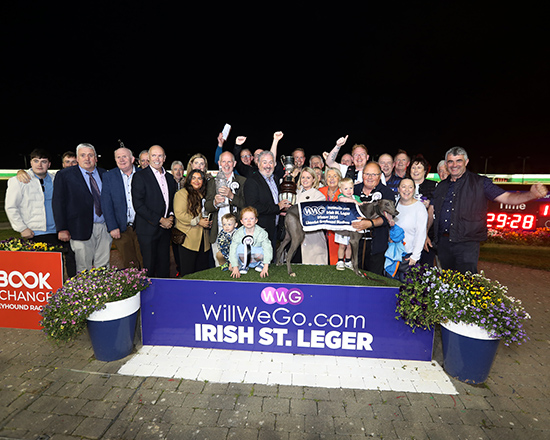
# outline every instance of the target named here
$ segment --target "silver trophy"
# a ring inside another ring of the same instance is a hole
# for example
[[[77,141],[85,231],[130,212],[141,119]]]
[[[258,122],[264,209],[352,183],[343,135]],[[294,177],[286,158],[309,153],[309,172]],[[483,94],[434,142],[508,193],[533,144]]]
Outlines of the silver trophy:
[[[229,183],[224,173],[220,171],[221,172],[218,172],[215,178],[216,189],[216,193],[220,195],[220,189],[223,187],[229,188]],[[225,196],[223,204],[218,205],[218,207],[222,207],[229,206],[229,202],[227,196],[226,198]]]

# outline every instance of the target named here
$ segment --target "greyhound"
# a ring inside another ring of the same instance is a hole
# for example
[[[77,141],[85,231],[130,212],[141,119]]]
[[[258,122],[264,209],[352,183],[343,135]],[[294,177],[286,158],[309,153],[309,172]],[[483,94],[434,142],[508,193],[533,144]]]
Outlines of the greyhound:
[[[291,261],[296,251],[305,239],[305,233],[301,224],[297,205],[293,205],[287,211],[285,218],[285,225],[286,233],[284,238],[277,250],[277,265],[281,265],[283,257],[284,250],[288,243],[291,243],[286,258],[287,269],[290,276],[296,276],[291,267]],[[358,207],[364,218],[371,220],[380,216],[385,212],[393,216],[398,215],[394,202],[389,200],[381,199],[370,203],[363,203]],[[355,274],[359,276],[365,276],[358,270],[358,246],[362,235],[360,232],[342,231],[337,232],[342,235],[349,235],[352,252],[352,263]]]

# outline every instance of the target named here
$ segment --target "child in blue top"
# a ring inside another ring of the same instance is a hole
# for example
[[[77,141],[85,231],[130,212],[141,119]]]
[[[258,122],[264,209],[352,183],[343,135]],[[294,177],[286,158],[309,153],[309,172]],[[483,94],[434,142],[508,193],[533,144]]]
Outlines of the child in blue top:
[[[267,233],[264,229],[257,225],[258,219],[258,215],[257,210],[253,207],[249,206],[242,209],[240,216],[240,220],[243,226],[238,229],[234,234],[231,242],[229,259],[231,267],[231,277],[239,278],[241,274],[246,274],[251,267],[260,273],[261,278],[268,276],[268,268],[273,256],[273,251],[270,239]]]

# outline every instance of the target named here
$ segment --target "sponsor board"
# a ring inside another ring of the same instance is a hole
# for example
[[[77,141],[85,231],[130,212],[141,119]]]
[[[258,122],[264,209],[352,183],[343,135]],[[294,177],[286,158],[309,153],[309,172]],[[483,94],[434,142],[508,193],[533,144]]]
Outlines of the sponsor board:
[[[413,331],[401,321],[395,319],[395,309],[397,288],[290,284],[281,284],[184,280],[153,279],[152,285],[142,293],[142,332],[144,345],[164,345],[239,350],[414,360],[431,361],[433,338],[433,331]]]
[[[0,327],[31,329],[41,329],[40,323],[41,317],[39,313],[47,302],[51,293],[56,291],[63,285],[62,254],[58,252],[23,252],[0,251]]]

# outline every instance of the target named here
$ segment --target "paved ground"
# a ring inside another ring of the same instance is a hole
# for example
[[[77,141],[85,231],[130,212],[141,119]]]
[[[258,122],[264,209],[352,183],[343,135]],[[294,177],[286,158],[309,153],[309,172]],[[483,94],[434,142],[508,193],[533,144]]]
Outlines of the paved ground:
[[[0,439],[189,439],[356,439],[360,438],[409,439],[550,439],[549,323],[550,297],[548,293],[550,273],[495,264],[483,264],[486,274],[509,286],[511,294],[522,299],[533,318],[528,325],[531,340],[523,346],[514,348],[501,347],[486,386],[476,388],[451,379],[458,394],[427,393],[306,386],[247,384],[235,381],[222,383],[148,376],[131,376],[117,373],[132,357],[109,363],[95,361],[87,334],[69,346],[57,347],[47,344],[40,331],[0,329]],[[434,359],[441,362],[440,347],[436,346]],[[227,369],[235,369],[234,365],[228,362]]]

